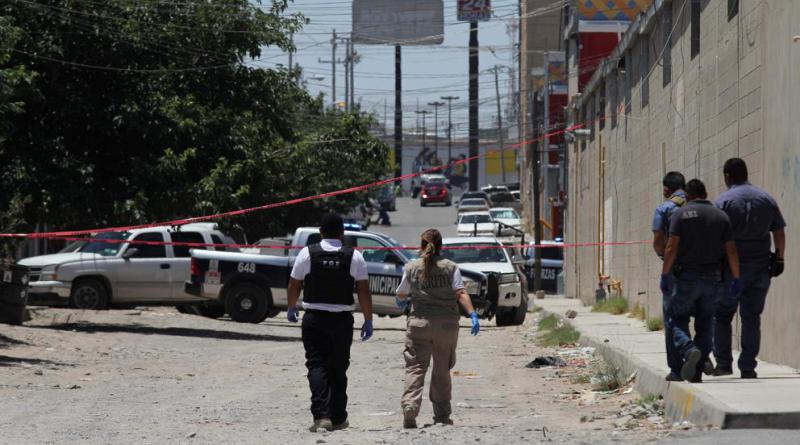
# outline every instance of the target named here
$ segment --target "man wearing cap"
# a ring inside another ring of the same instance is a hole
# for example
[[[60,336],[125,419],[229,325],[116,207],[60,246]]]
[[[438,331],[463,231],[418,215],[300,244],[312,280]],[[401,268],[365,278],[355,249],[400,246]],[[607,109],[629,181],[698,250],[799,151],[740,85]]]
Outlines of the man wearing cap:
[[[295,324],[299,319],[297,306],[301,289],[304,289],[302,329],[302,338],[305,350],[311,396],[311,410],[314,420],[310,432],[332,431],[347,428],[347,379],[346,372],[349,366],[353,331],[355,303],[353,297],[354,287],[365,320],[361,330],[362,342],[372,337],[372,301],[368,283],[367,265],[361,253],[343,245],[344,227],[342,217],[332,212],[323,216],[320,228],[321,242],[302,249],[295,261],[289,280],[287,319]]]

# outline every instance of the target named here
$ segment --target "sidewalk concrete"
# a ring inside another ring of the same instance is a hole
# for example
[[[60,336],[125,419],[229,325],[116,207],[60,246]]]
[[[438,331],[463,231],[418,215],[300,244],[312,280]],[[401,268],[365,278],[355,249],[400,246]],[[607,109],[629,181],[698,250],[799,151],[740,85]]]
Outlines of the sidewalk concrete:
[[[636,373],[636,390],[641,394],[661,394],[665,401],[667,418],[676,422],[687,420],[696,425],[707,425],[725,428],[763,428],[800,429],[800,372],[792,368],[760,361],[757,370],[759,378],[755,380],[741,380],[736,372],[733,376],[721,377],[703,376],[703,383],[667,382],[663,380],[669,371],[666,364],[664,331],[649,332],[641,321],[622,315],[612,315],[605,313],[592,313],[590,307],[584,307],[580,300],[549,296],[545,299],[538,299],[532,302],[547,312],[563,317],[568,309],[577,310],[578,316],[568,322],[581,332],[581,343],[595,347],[605,360],[623,369],[627,374]]]

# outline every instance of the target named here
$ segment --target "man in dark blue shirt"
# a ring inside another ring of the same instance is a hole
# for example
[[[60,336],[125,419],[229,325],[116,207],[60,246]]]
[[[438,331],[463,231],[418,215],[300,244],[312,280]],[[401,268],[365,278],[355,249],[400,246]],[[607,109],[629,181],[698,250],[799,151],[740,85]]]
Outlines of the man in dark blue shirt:
[[[685,177],[679,172],[671,171],[666,174],[662,181],[664,201],[655,209],[652,226],[653,238],[653,248],[659,258],[663,258],[668,236],[671,215],[686,202],[685,185]],[[675,349],[671,336],[670,320],[668,314],[669,294],[662,292],[662,314],[664,325],[667,360],[670,371],[666,378],[667,381],[681,381],[680,372],[682,364],[682,359]]]
[[[720,292],[722,283],[721,264],[726,256],[734,278],[728,292],[738,293],[740,289],[738,261],[729,218],[725,213],[716,208],[708,201],[705,186],[699,179],[692,179],[686,186],[688,203],[674,212],[670,219],[670,237],[667,244],[662,271],[661,288],[664,293],[670,295],[669,316],[671,320],[670,333],[675,347],[683,359],[680,373],[683,380],[701,382],[701,371],[712,349],[712,329],[715,299]],[[689,331],[690,316],[694,316],[694,340]],[[674,280],[669,276],[674,273]]]
[[[728,215],[732,223],[733,235],[740,258],[743,290],[739,296],[720,295],[715,310],[714,353],[717,364],[714,375],[732,375],[731,324],[734,316],[739,308],[742,323],[741,348],[738,364],[742,378],[756,378],[757,357],[760,346],[760,316],[763,311],[771,277],[780,275],[783,270],[783,259],[785,251],[785,222],[775,200],[767,193],[749,183],[746,162],[739,158],[731,158],[723,165],[724,180],[729,189],[716,198],[715,205]],[[775,246],[775,253],[771,252],[771,240]],[[725,279],[730,280],[730,273],[725,271]]]

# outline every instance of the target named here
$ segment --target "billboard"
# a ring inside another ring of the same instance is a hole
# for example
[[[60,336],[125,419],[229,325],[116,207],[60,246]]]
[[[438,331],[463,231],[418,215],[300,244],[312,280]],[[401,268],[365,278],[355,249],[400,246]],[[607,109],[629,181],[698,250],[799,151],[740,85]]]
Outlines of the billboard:
[[[457,5],[457,20],[460,21],[469,22],[488,21],[491,17],[491,0],[458,0]]]
[[[441,44],[444,39],[444,17],[442,0],[354,0],[352,12],[353,23],[352,38],[354,42],[359,44],[404,45],[430,45]]]

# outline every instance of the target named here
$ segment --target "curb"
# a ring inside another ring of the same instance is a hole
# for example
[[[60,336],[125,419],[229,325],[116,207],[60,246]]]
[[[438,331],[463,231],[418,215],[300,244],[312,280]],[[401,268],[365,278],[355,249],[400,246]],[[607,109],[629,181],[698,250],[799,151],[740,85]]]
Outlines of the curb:
[[[580,342],[584,346],[594,347],[596,352],[605,360],[619,367],[627,375],[636,374],[634,389],[641,394],[659,394],[663,397],[665,405],[665,416],[672,422],[688,421],[697,426],[707,426],[725,429],[760,428],[787,429],[797,429],[800,424],[800,412],[767,413],[759,412],[745,412],[734,409],[705,392],[698,385],[682,382],[668,382],[664,380],[663,371],[646,365],[630,353],[609,345],[605,339],[588,335],[573,324],[573,327],[581,333]],[[542,313],[546,315],[554,315],[567,323],[571,322],[562,315],[543,308]]]

